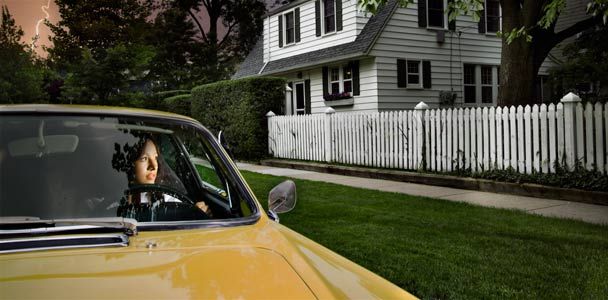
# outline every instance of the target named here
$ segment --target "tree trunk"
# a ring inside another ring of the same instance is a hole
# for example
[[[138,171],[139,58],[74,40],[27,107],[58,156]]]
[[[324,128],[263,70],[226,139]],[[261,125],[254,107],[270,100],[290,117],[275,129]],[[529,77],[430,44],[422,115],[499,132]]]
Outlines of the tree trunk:
[[[536,66],[534,56],[534,42],[528,44],[523,37],[515,40],[510,44],[503,42],[501,58],[500,81],[500,91],[498,97],[498,106],[524,105],[534,102],[534,85],[539,66]]]

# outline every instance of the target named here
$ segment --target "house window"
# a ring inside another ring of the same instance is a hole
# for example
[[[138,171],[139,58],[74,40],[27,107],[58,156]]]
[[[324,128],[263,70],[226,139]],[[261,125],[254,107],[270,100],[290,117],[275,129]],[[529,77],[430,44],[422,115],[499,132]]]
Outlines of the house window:
[[[335,1],[337,0],[324,0],[323,3],[323,17],[324,29],[324,33],[328,33],[335,32],[336,30],[336,12]]]
[[[493,92],[492,67],[490,66],[481,66],[481,83],[482,95],[481,93],[482,98],[481,99],[482,103],[492,103],[493,101]]]
[[[348,66],[343,67],[343,91],[348,93],[352,93],[352,68],[349,64]]]
[[[340,68],[338,67],[334,67],[330,69],[330,94],[336,94],[340,93]]]
[[[465,64],[464,67],[464,103],[475,103],[476,101],[475,74],[475,65]]]
[[[301,115],[305,114],[306,107],[305,106],[305,87],[303,82],[298,82],[300,83],[295,83],[295,112],[297,115]]]
[[[491,33],[495,33],[500,31],[500,17],[501,13],[499,0],[485,0],[485,16],[486,32]]]
[[[410,88],[414,87],[415,88],[419,88],[422,86],[421,83],[421,62],[416,60],[407,60],[407,87]]]
[[[445,21],[444,6],[444,0],[428,0],[427,5],[427,13],[428,27],[435,27],[444,28]]]
[[[499,89],[499,79],[498,77],[499,67],[488,65],[482,65],[464,64],[463,76],[464,98],[464,103],[469,104],[491,104],[496,103]]]
[[[329,101],[350,98],[357,93],[357,76],[358,63],[354,62],[350,62],[346,64],[339,66],[323,67],[323,95],[325,101]]]
[[[294,12],[292,11],[285,14],[284,13],[285,29],[286,27],[285,34],[285,38],[286,44],[291,44],[295,42],[295,23]]]

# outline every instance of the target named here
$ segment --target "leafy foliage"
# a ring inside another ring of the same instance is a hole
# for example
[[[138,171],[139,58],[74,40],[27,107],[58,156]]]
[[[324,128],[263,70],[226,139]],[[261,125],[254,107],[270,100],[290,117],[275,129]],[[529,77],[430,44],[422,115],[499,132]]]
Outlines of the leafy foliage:
[[[178,95],[166,98],[163,101],[163,106],[169,111],[179,114],[188,116],[191,115],[191,94],[184,94],[182,95]]]
[[[138,87],[139,91],[144,90],[142,80],[149,72],[149,64],[156,51],[146,42],[149,38],[151,26],[146,19],[151,14],[152,4],[146,1],[134,0],[83,1],[75,0],[56,0],[62,19],[56,24],[47,24],[53,33],[53,48],[49,49],[49,60],[52,66],[65,75],[65,85],[62,97],[64,102],[75,103],[109,104],[114,96],[122,92],[129,91],[131,87]]]
[[[2,14],[0,24],[0,103],[19,103],[44,102],[43,82],[46,71],[43,65],[37,58],[31,49],[21,42],[23,31],[20,27],[16,26],[15,21],[6,6],[2,6]]]
[[[566,57],[566,60],[563,65],[551,71],[551,79],[554,85],[560,89],[562,94],[571,91],[583,96],[584,100],[597,101],[604,101],[608,100],[608,90],[604,87],[608,87],[608,42],[608,27],[599,27],[587,31],[580,35],[574,42],[565,47],[563,52]],[[591,92],[587,91],[589,83],[593,83],[596,87]]]
[[[197,87],[192,90],[192,116],[206,126],[215,133],[223,131],[230,148],[236,158],[247,160],[257,160],[267,156],[268,142],[267,118],[265,114],[269,111],[279,112],[284,100],[285,81],[281,78],[246,78],[238,80],[223,81]]]

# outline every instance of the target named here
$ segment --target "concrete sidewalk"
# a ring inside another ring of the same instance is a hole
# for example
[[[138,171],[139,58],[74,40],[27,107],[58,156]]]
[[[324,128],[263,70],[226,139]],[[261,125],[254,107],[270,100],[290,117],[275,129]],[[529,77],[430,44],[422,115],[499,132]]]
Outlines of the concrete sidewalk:
[[[244,163],[237,163],[239,169],[265,174],[317,181],[327,182],[354,187],[407,194],[468,203],[484,206],[500,208],[516,209],[545,216],[574,219],[597,224],[608,224],[608,206],[597,205],[557,200],[509,195],[426,185],[394,181],[355,177],[284,168],[280,168]]]

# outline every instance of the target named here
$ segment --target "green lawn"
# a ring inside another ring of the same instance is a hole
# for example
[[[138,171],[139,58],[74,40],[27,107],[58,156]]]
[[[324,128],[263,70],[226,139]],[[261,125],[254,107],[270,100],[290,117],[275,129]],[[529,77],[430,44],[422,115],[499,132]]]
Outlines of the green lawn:
[[[608,297],[608,226],[599,226],[576,221],[549,218],[526,214],[518,211],[487,208],[428,198],[354,188],[333,184],[295,179],[298,191],[298,204],[292,212],[281,215],[281,223],[291,228],[380,275],[421,298],[461,299],[480,298],[532,298],[559,299],[568,298],[599,299]],[[260,201],[266,202],[269,190],[286,178],[242,171]]]

